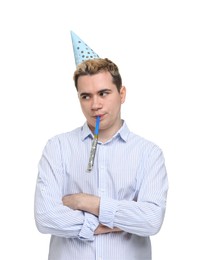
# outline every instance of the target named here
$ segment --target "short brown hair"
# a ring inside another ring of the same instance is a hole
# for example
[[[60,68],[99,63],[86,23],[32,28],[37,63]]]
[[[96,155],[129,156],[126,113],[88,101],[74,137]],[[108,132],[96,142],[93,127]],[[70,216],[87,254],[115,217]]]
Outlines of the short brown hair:
[[[112,81],[116,86],[119,93],[122,86],[122,81],[121,76],[118,69],[117,65],[110,60],[106,58],[105,59],[99,58],[97,59],[95,59],[87,60],[78,65],[75,72],[73,77],[76,89],[78,90],[78,88],[77,84],[79,76],[89,75],[93,75],[103,71],[107,71],[111,74],[112,78]]]

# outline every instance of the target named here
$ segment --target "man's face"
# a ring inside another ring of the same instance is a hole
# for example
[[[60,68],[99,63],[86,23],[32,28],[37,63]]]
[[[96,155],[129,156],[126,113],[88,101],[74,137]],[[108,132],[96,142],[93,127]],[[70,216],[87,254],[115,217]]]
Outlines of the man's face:
[[[125,96],[126,92],[125,87],[122,87],[119,93],[116,87],[112,82],[112,77],[109,72],[101,72],[94,75],[90,75],[80,76],[78,79],[78,94],[82,110],[87,120],[89,127],[93,130],[95,126],[96,122],[96,116],[101,116],[100,125],[100,131],[109,131],[109,133],[115,133],[121,126],[121,114],[120,116],[121,105],[125,100]]]

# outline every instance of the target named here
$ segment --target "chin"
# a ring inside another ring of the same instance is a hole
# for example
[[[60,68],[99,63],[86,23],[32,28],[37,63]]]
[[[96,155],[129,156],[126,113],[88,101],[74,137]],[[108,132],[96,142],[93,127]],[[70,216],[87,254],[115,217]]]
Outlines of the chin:
[[[93,122],[87,121],[87,123],[90,129],[94,129],[95,127],[95,123]]]

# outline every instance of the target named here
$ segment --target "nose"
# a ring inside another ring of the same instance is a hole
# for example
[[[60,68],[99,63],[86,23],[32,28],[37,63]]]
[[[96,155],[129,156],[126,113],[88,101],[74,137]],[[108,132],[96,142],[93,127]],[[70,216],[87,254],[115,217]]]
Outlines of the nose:
[[[100,98],[98,96],[94,96],[92,99],[91,109],[94,110],[98,110],[102,108],[102,104]]]

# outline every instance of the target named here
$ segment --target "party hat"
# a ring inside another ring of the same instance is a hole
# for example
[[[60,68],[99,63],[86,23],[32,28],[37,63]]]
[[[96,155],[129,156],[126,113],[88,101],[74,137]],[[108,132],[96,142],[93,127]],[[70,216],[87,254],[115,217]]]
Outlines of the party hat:
[[[93,59],[99,58],[99,57],[85,42],[78,37],[75,33],[71,31],[71,37],[73,46],[74,54],[74,55],[76,66],[83,62],[83,61]]]

